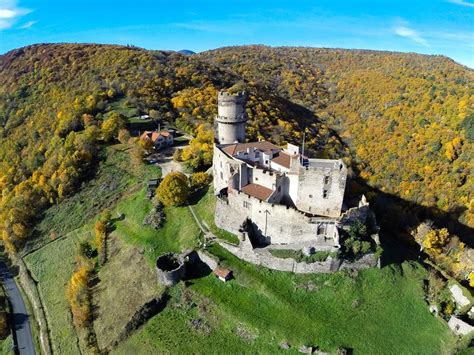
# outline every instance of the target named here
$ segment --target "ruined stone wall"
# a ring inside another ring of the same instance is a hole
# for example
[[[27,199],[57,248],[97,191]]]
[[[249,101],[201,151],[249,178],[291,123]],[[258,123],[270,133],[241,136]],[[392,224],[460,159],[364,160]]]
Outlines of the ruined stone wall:
[[[310,160],[310,165],[308,168],[304,167],[300,167],[296,205],[298,209],[312,214],[331,217],[339,217],[341,212],[342,204],[344,196],[347,174],[347,170],[342,161],[338,160],[320,160]]]
[[[202,250],[197,250],[196,252],[198,255],[200,260],[204,263],[208,265],[211,270],[213,270],[217,268],[218,266],[218,261],[217,259],[206,252]]]
[[[302,262],[297,263],[294,259],[288,258],[279,258],[272,256],[267,250],[253,250],[247,247],[238,247],[222,242],[221,241],[220,245],[236,256],[243,260],[253,264],[263,266],[273,270],[297,273],[330,273],[345,269],[360,270],[379,266],[378,265],[378,258],[372,253],[364,255],[363,257],[353,262],[349,262],[345,260],[341,260],[329,257],[325,261],[321,262],[308,263]]]
[[[172,253],[168,253],[161,256],[157,259],[156,266],[157,275],[159,283],[165,286],[172,286],[179,282],[184,276],[186,271],[186,265],[183,260],[179,256]],[[168,266],[176,263],[175,267],[171,268]]]
[[[336,220],[320,218],[320,219],[332,223],[332,228],[327,228],[327,236],[318,236],[317,223],[311,223],[311,219],[296,209],[277,204],[273,205],[230,189],[227,201],[217,198],[216,205],[215,222],[218,227],[229,231],[239,236],[239,229],[246,219],[249,218],[259,234],[267,238],[267,242],[277,244],[285,244],[305,242],[310,242],[320,249],[328,248],[330,249],[335,245],[334,240],[335,226]]]

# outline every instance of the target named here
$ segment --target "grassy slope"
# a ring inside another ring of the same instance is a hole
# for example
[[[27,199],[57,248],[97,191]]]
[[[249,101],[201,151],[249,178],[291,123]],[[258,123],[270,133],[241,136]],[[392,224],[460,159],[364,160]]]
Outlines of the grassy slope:
[[[212,275],[193,281],[187,289],[197,307],[186,307],[178,300],[170,305],[119,346],[117,353],[132,353],[173,352],[177,347],[182,352],[216,353],[221,352],[276,352],[281,341],[288,341],[295,349],[301,345],[318,345],[326,350],[333,350],[338,346],[353,347],[356,353],[393,353],[395,348],[398,353],[438,354],[451,352],[454,341],[447,328],[442,322],[430,315],[423,300],[422,281],[424,270],[405,263],[400,271],[390,267],[362,272],[354,280],[342,273],[331,275],[296,275],[274,272],[242,262],[217,246],[211,250],[235,272],[236,279],[226,284],[218,282]],[[188,208],[170,208],[166,210],[167,222],[159,232],[141,225],[152,204],[144,198],[146,192],[134,185],[117,205],[115,212],[125,213],[125,219],[118,222],[114,234],[129,243],[143,248],[147,259],[151,264],[158,254],[168,251],[178,251],[197,244],[199,233]],[[75,246],[80,234],[54,242],[27,257],[28,264],[39,281],[51,319],[53,341],[62,349],[74,349],[75,338],[64,294],[64,287],[73,269]],[[214,199],[210,190],[193,207],[209,226],[213,225]],[[201,318],[209,328],[210,332],[194,329],[189,322]],[[319,291],[307,292],[304,287],[311,281]]]
[[[127,151],[128,147],[120,144],[106,148],[105,159],[101,162],[95,177],[91,180],[84,184],[80,192],[52,207],[46,211],[42,220],[37,227],[37,237],[32,244],[36,246],[45,244],[50,241],[50,237],[53,232],[58,236],[62,236],[77,228],[81,227],[91,219],[95,218],[104,208],[113,208],[128,187],[132,184],[140,181],[141,176],[159,175],[159,170],[153,166],[145,166],[143,172],[136,169],[131,169]]]
[[[45,307],[54,351],[58,353],[77,353],[79,350],[77,344],[77,339],[74,328],[72,324],[72,319],[65,293],[66,285],[71,276],[75,266],[75,262],[74,258],[77,252],[77,248],[80,241],[88,237],[93,226],[90,226],[82,231],[75,231],[70,233],[67,237],[53,242],[33,253],[25,257],[25,261],[34,278],[39,282],[39,288]]]
[[[72,320],[65,294],[66,285],[74,269],[77,246],[82,238],[90,238],[93,228],[93,223],[97,215],[105,208],[113,208],[119,199],[130,192],[131,186],[136,186],[145,179],[159,174],[159,170],[152,166],[144,166],[139,169],[131,169],[125,145],[118,145],[107,147],[105,159],[101,164],[95,177],[84,186],[77,194],[45,212],[45,216],[38,229],[38,237],[33,246],[46,245],[25,257],[25,262],[37,281],[42,295],[48,319],[54,349],[60,353],[77,353],[77,338],[71,322]],[[51,242],[50,237],[51,232],[56,232],[58,236],[65,237]]]
[[[117,211],[125,215],[125,220],[116,222],[116,230],[113,232],[132,245],[139,245],[143,247],[146,257],[153,264],[159,254],[170,251],[177,252],[190,247],[195,246],[200,233],[199,229],[193,220],[191,213],[187,207],[165,208],[166,221],[163,227],[158,231],[142,225],[142,221],[153,205],[145,197],[145,191],[144,189],[129,198],[123,200],[117,207]]]
[[[147,263],[139,249],[130,245],[125,244],[122,239],[112,234],[108,239],[107,245],[108,257],[107,263],[100,268],[98,275],[100,281],[94,291],[94,304],[97,308],[96,313],[98,317],[93,321],[99,347],[104,348],[117,338],[133,315],[142,305],[159,296],[163,289],[156,281],[156,272]]]
[[[233,234],[219,228],[215,224],[214,219],[214,215],[216,202],[215,198],[213,194],[213,189],[212,187],[200,193],[206,193],[202,196],[196,196],[197,201],[193,201],[193,207],[195,211],[198,215],[205,223],[211,232],[219,238],[231,243],[235,244],[239,243],[238,237]]]
[[[13,349],[14,344],[12,335],[9,335],[6,339],[2,340],[0,340],[0,354],[5,355],[12,355],[14,354]]]
[[[451,353],[453,346],[453,338],[444,323],[430,315],[423,299],[422,281],[425,271],[415,264],[403,264],[401,270],[393,267],[363,271],[354,279],[343,273],[328,275],[293,275],[289,273],[274,272],[242,262],[217,246],[212,251],[221,257],[234,272],[235,279],[224,285],[211,275],[194,281],[189,288],[196,294],[194,298],[196,304],[208,303],[207,311],[199,314],[212,326],[210,334],[199,333],[190,326],[190,321],[196,318],[196,309],[189,311],[185,309],[170,307],[153,319],[117,349],[117,353],[128,353],[139,350],[148,353],[157,352],[171,352],[176,348],[197,353],[230,353],[235,351],[249,353],[268,353],[278,351],[280,342],[287,341],[296,348],[302,345],[317,345],[326,350],[334,350],[339,346],[352,348],[359,354],[400,353],[434,354]],[[246,336],[239,336],[240,329],[246,329],[247,333],[256,335],[256,339],[245,341]],[[303,287],[310,282],[318,289],[310,293]],[[173,334],[186,335],[185,341]]]

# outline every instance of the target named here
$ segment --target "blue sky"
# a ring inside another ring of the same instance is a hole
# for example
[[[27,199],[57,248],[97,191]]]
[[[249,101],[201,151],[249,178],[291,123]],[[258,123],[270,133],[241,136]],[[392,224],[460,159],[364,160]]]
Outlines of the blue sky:
[[[222,2],[203,0],[154,1],[150,0],[98,0],[94,1],[74,0],[0,0],[0,53],[29,44],[49,42],[85,42],[131,44],[150,49],[188,49],[199,51],[230,45],[256,44],[295,46],[359,48],[447,55],[462,64],[474,68],[474,0],[439,0],[423,1],[356,0],[352,1],[324,0],[303,1],[297,0],[238,0]]]

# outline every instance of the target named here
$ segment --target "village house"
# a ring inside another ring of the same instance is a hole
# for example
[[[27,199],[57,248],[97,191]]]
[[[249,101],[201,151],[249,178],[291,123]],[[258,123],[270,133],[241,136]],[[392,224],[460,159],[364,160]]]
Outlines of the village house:
[[[160,131],[148,131],[142,132],[144,133],[140,135],[140,139],[147,140],[151,141],[153,145],[154,149],[159,150],[166,147],[172,146],[174,143],[174,138],[172,132],[171,132],[167,130],[164,130]]]

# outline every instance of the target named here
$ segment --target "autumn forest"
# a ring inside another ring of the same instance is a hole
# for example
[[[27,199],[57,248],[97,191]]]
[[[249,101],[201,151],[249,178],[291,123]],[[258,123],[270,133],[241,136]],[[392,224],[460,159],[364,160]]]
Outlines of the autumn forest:
[[[216,92],[221,89],[249,91],[247,138],[252,139],[268,138],[280,145],[290,142],[300,145],[305,135],[305,151],[314,157],[342,157],[351,169],[351,190],[354,195],[364,193],[375,207],[382,226],[392,243],[422,244],[429,256],[445,270],[459,279],[466,279],[473,262],[465,251],[471,246],[474,227],[474,72],[445,57],[372,51],[255,46],[223,48],[189,56],[173,52],[144,50],[139,48],[99,45],[58,44],[31,46],[11,51],[0,57],[0,227],[4,244],[10,253],[20,251],[26,240],[35,237],[35,227],[45,210],[77,192],[83,182],[93,177],[104,148],[115,140],[129,140],[130,116],[145,114],[197,136],[179,159],[186,161],[190,169],[198,171],[208,168],[212,158],[212,125],[216,110]],[[431,219],[436,226],[421,240],[416,235],[416,225]],[[134,154],[140,159],[143,148],[138,141]]]

